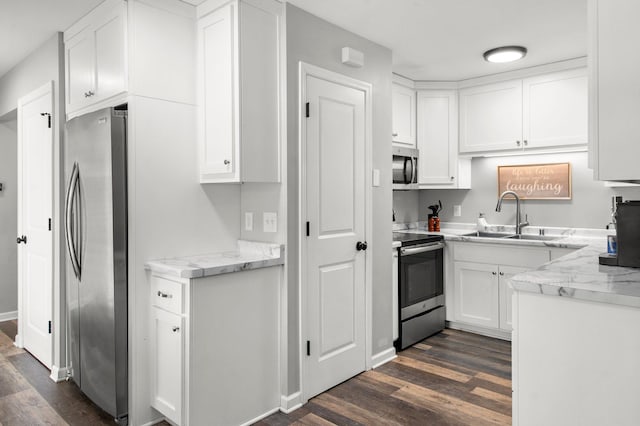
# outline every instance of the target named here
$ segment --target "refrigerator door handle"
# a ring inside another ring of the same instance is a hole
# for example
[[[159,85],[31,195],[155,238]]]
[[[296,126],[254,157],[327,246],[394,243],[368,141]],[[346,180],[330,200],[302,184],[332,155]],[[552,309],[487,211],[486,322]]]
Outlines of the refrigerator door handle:
[[[72,171],[67,190],[65,214],[66,233],[65,231],[67,247],[70,257],[71,262],[76,278],[80,280],[81,274],[80,266],[79,266],[76,248],[74,243],[75,235],[75,230],[73,225],[74,221],[72,211],[76,197],[79,174],[79,170],[77,162],[75,162]]]

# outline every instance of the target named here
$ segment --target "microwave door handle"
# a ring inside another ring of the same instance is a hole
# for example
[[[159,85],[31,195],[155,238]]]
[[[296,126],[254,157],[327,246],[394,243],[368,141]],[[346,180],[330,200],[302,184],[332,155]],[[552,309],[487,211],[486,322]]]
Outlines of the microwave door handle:
[[[442,243],[433,244],[412,248],[400,248],[400,255],[410,255],[428,252],[443,249],[445,245]]]
[[[408,168],[408,163],[412,163],[411,158],[407,157],[405,157],[404,161],[403,170],[404,184],[406,184],[410,183],[407,176]],[[411,170],[411,177],[413,173]]]

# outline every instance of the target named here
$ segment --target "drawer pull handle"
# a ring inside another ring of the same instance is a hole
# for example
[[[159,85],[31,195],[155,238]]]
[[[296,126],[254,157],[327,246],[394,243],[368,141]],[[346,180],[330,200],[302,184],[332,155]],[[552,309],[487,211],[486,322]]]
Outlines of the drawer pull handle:
[[[174,332],[178,332],[180,329],[180,327],[174,326],[173,328],[172,326],[172,331]]]
[[[157,294],[157,296],[164,298],[171,298],[174,297],[170,294],[161,292],[162,291],[158,291]]]

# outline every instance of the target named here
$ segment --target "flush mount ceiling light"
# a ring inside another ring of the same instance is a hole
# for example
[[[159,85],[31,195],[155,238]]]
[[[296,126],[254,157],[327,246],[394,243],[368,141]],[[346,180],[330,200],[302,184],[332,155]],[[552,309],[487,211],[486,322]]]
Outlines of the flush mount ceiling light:
[[[518,46],[505,46],[496,48],[484,52],[483,56],[486,61],[496,63],[503,63],[510,62],[518,60],[522,58],[526,55],[527,51],[526,47]]]

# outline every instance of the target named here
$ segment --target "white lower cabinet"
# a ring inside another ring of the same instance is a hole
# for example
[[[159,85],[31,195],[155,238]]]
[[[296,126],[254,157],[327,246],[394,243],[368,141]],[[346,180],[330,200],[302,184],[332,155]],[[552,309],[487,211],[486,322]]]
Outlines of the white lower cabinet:
[[[156,274],[151,275],[150,356],[151,382],[151,406],[176,425],[227,425],[250,424],[280,408],[279,346],[281,266],[265,268],[192,279]]]
[[[457,242],[448,242],[447,270],[452,272],[447,275],[447,279],[454,282],[446,282],[447,319],[453,327],[509,339],[512,329],[512,299],[513,291],[508,281],[513,275],[533,269],[551,260],[555,249],[546,247],[526,247],[500,244]],[[564,254],[572,250],[567,249]]]

